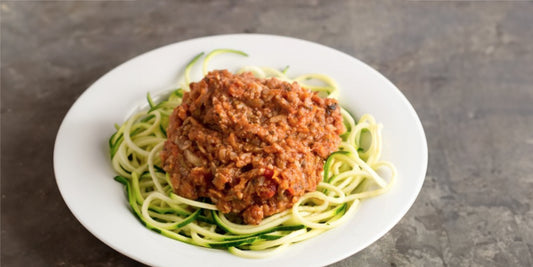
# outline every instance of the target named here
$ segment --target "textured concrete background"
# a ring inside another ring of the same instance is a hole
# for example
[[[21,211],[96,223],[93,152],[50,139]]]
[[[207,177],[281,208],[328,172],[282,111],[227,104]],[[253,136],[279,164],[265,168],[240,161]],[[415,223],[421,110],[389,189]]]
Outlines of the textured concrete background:
[[[287,35],[328,45],[361,59],[379,70],[401,89],[417,110],[427,133],[429,149],[429,166],[425,184],[415,204],[397,226],[372,246],[332,266],[529,266],[533,265],[533,44],[533,3],[529,1],[452,2],[396,1],[387,2],[367,1],[137,1],[4,1],[0,3],[1,17],[1,266],[127,266],[138,264],[116,252],[95,238],[77,222],[64,203],[55,184],[52,162],[54,140],[61,120],[77,97],[96,79],[127,59],[159,46],[195,37],[217,34],[246,32]]]

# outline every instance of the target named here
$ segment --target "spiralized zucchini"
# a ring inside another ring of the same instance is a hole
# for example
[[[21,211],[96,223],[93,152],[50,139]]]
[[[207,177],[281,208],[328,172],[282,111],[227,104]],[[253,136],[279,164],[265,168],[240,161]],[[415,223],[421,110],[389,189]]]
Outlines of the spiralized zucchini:
[[[166,139],[166,131],[171,113],[181,102],[184,91],[189,89],[191,67],[205,54],[201,53],[192,59],[185,69],[183,89],[176,89],[157,104],[148,93],[149,109],[136,113],[120,126],[116,125],[117,131],[110,138],[109,143],[112,165],[118,175],[114,178],[126,187],[127,198],[133,212],[147,228],[173,239],[203,247],[226,249],[231,253],[241,257],[256,258],[268,257],[283,250],[291,244],[311,238],[345,222],[355,213],[361,200],[385,193],[392,185],[396,176],[396,169],[391,163],[380,160],[382,144],[381,135],[381,125],[376,123],[371,115],[365,114],[357,121],[344,109],[340,109],[347,131],[341,135],[342,141],[338,151],[331,154],[324,164],[323,181],[319,183],[316,191],[307,193],[290,209],[266,218],[258,225],[243,225],[234,223],[207,200],[190,200],[174,194],[168,176],[161,167],[160,153]],[[322,96],[336,98],[338,94],[338,84],[330,77],[323,74],[306,74],[290,79],[286,74],[288,67],[281,71],[268,67],[247,66],[237,72],[249,71],[259,78],[268,78],[272,77],[291,82],[296,81],[303,87],[316,91]],[[248,56],[239,50],[218,49],[206,54],[203,64],[204,76],[207,72],[209,59],[218,54],[231,53]],[[389,179],[385,179],[378,174],[379,169],[389,169]]]

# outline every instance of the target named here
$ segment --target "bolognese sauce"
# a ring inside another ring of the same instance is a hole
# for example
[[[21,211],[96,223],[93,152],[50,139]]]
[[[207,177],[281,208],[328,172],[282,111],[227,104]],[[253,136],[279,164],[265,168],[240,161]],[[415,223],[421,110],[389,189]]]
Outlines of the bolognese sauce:
[[[259,224],[263,218],[290,208],[306,192],[314,191],[321,180],[324,161],[330,153],[336,151],[341,141],[340,134],[345,130],[337,100],[329,98],[322,98],[316,93],[303,88],[297,82],[289,83],[275,78],[265,79],[256,78],[251,73],[233,74],[225,69],[209,72],[201,81],[190,84],[191,91],[184,94],[182,103],[171,114],[167,131],[167,140],[161,153],[163,168],[169,175],[173,190],[176,194],[190,199],[209,198],[221,212],[235,214],[248,224]]]

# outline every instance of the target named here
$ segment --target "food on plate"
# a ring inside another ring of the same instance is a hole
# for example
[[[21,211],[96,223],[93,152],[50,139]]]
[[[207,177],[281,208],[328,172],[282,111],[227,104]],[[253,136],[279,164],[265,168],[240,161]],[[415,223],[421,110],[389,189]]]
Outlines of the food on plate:
[[[341,140],[339,135],[345,131],[337,100],[330,98],[320,98],[317,93],[303,88],[296,82],[291,83],[274,78],[266,79],[257,78],[251,73],[233,74],[225,69],[209,72],[200,82],[190,84],[191,91],[184,93],[183,100],[170,116],[167,137],[162,153],[163,169],[168,173],[175,193],[188,199],[209,198],[219,211],[242,216],[245,224],[259,224],[263,218],[288,209],[305,193],[314,191],[321,180],[324,162],[331,153],[337,150]]]
[[[394,182],[396,171],[393,164],[380,160],[381,148],[381,126],[367,113],[357,120],[337,102],[338,86],[332,78],[323,74],[304,74],[290,79],[286,68],[281,71],[268,67],[246,66],[234,74],[226,70],[208,71],[207,64],[216,54],[229,53],[248,56],[239,50],[216,49],[205,56],[203,67],[203,80],[191,83],[191,70],[204,53],[193,58],[184,70],[184,81],[179,88],[153,98],[147,94],[148,107],[134,114],[115,130],[109,141],[112,165],[117,174],[115,180],[125,185],[128,202],[133,212],[146,227],[164,236],[199,246],[224,249],[235,255],[252,258],[262,258],[278,253],[292,244],[311,238],[343,223],[354,214],[361,200],[385,193]]]

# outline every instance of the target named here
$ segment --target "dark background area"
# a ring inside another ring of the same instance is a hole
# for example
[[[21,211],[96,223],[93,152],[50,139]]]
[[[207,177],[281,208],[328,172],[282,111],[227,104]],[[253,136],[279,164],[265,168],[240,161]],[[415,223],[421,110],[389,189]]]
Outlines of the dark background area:
[[[472,266],[531,266],[533,262],[533,98],[533,2],[527,1],[252,1],[1,1],[1,266],[128,266],[139,264],[118,253],[91,235],[73,216],[63,201],[55,182],[52,162],[55,137],[62,119],[78,96],[96,80],[114,67],[135,56],[163,45],[196,37],[228,33],[265,33],[290,36],[320,43],[345,52],[371,65],[397,85],[417,110],[426,132],[429,149],[429,164],[426,180],[418,199],[403,219],[388,233],[368,248],[332,266]]]

